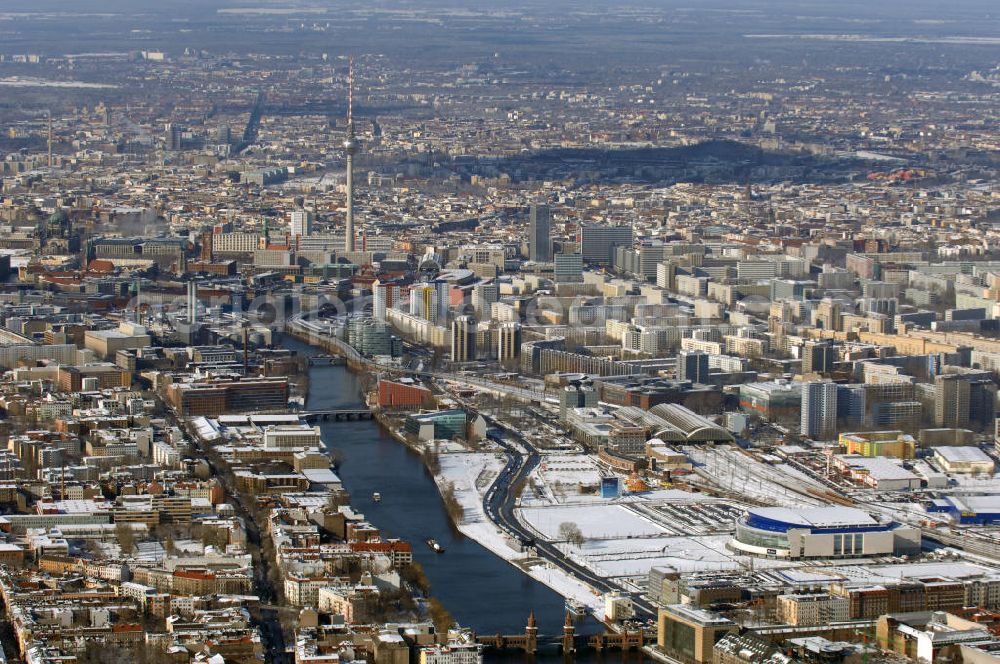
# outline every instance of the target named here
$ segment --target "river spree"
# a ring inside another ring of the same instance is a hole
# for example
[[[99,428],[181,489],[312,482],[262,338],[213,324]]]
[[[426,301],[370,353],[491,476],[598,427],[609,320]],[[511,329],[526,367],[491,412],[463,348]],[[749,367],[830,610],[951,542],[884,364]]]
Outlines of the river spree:
[[[339,458],[342,483],[351,495],[351,504],[387,535],[412,542],[414,557],[424,568],[431,584],[431,593],[442,602],[460,624],[481,634],[522,633],[530,612],[534,611],[540,635],[555,636],[561,635],[564,616],[564,599],[556,593],[453,529],[436,486],[418,454],[392,438],[374,420],[320,423],[323,439]],[[332,409],[362,406],[358,378],[342,366],[317,366],[311,368],[308,409]],[[286,337],[282,345],[306,355],[318,352],[307,345]],[[576,628],[578,633],[593,633],[602,627],[595,621],[589,620]],[[446,550],[443,554],[434,553],[424,542],[429,538],[437,540]],[[616,662],[624,661],[619,653],[608,653],[605,659]],[[372,498],[374,492],[381,493],[381,502],[375,503]],[[642,661],[641,655],[632,654],[628,661]],[[592,662],[596,656],[577,657]]]

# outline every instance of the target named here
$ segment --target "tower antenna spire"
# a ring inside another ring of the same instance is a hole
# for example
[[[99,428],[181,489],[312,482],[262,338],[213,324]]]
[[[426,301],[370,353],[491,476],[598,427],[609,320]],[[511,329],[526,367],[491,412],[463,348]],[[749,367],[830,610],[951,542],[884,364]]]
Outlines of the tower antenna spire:
[[[347,121],[349,126],[353,124],[353,90],[354,86],[353,63],[353,56],[349,56],[348,88],[348,106]]]

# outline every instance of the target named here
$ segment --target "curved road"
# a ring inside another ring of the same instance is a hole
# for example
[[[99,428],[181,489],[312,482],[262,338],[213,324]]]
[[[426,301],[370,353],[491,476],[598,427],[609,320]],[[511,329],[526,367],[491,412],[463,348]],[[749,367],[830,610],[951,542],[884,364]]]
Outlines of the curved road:
[[[490,418],[490,424],[501,427],[510,435],[516,438],[519,444],[528,452],[525,456],[505,439],[498,436],[490,437],[506,450],[507,464],[484,495],[483,508],[490,519],[508,533],[523,542],[533,542],[533,547],[539,556],[603,593],[622,591],[619,587],[568,557],[551,542],[537,539],[536,535],[518,519],[515,513],[518,497],[513,488],[526,481],[540,462],[540,454],[521,434]],[[655,616],[656,608],[638,594],[631,594],[634,606],[640,612]]]

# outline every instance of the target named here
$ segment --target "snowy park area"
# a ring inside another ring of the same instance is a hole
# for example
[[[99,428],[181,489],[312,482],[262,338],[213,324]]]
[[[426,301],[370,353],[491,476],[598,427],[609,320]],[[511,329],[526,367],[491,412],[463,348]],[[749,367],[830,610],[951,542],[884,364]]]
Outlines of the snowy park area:
[[[667,533],[667,530],[648,519],[640,516],[621,505],[609,504],[595,504],[591,505],[573,505],[549,507],[534,507],[522,509],[521,513],[524,520],[545,539],[554,540],[560,538],[559,531],[561,524],[569,522],[578,525],[585,539],[608,539],[628,537],[640,537]]]
[[[458,526],[460,532],[479,543],[497,555],[509,560],[519,555],[505,536],[489,519],[482,508],[482,497],[504,466],[506,461],[504,455],[493,453],[453,453],[440,455],[441,473],[435,478],[439,486],[450,484],[459,503],[464,510],[462,521]]]

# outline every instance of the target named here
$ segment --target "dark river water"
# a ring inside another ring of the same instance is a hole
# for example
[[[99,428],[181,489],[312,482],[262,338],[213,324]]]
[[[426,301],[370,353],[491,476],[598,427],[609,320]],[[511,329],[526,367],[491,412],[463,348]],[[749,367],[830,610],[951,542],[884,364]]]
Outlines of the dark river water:
[[[320,422],[323,439],[340,457],[339,476],[351,496],[351,504],[386,535],[412,542],[415,560],[423,566],[431,585],[431,594],[442,602],[460,624],[482,634],[522,634],[530,612],[534,611],[540,635],[556,637],[561,634],[565,611],[564,598],[452,528],[436,485],[417,454],[391,437],[375,421]],[[362,405],[357,377],[343,367],[316,366],[310,369],[309,409],[336,409]],[[609,652],[602,656],[592,653],[577,657],[577,661],[642,661],[643,657]],[[304,354],[319,352],[286,336],[281,345]],[[595,620],[589,619],[577,627],[577,633],[593,633],[602,628]],[[435,538],[446,549],[444,554],[434,553],[424,542],[429,538]],[[524,657],[491,654],[487,656],[490,661],[519,661]],[[373,491],[381,493],[381,502],[375,503],[372,498]]]

